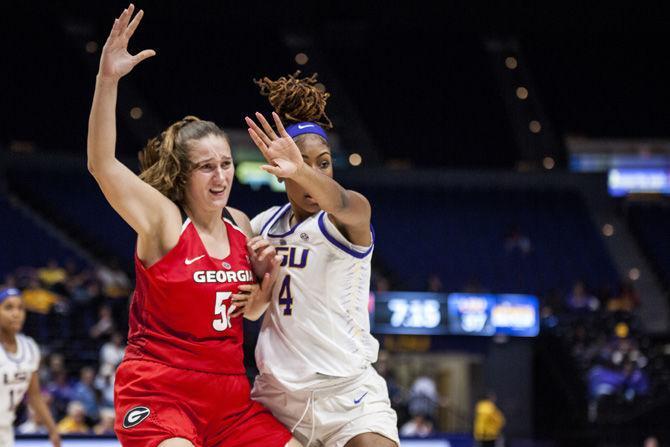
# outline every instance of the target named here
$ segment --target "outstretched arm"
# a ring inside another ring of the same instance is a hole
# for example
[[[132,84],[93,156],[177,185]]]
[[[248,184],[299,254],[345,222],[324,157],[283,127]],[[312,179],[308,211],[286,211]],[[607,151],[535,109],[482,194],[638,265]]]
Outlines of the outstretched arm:
[[[268,162],[262,169],[278,177],[289,179],[296,182],[310,194],[323,210],[333,217],[336,225],[343,228],[351,242],[358,245],[369,245],[371,241],[370,225],[371,215],[371,208],[367,199],[361,194],[354,191],[347,190],[330,177],[314,169],[304,163],[298,147],[286,131],[278,115],[273,112],[273,116],[279,135],[277,135],[264,117],[258,112],[256,116],[263,128],[261,129],[254,121],[247,117],[246,121],[249,126],[249,134]]]
[[[166,241],[166,227],[170,228],[171,219],[178,223],[180,219],[177,207],[157,190],[144,182],[115,157],[116,131],[116,105],[119,80],[143,60],[155,55],[154,50],[145,50],[135,55],[128,53],[128,42],[140,23],[144,11],[139,11],[131,21],[134,9],[132,3],[115,21],[109,36],[103,48],[100,63],[89,121],[87,149],[89,170],[96,179],[109,203],[138,234],[142,243],[142,238],[159,239],[150,246],[168,246],[172,241]]]

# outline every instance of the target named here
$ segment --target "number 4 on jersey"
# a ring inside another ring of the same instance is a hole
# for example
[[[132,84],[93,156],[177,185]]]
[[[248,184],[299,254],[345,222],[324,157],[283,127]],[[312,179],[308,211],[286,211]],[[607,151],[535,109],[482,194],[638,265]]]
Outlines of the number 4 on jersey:
[[[285,306],[283,311],[283,315],[292,315],[292,309],[293,299],[290,286],[291,279],[290,275],[286,275],[282,283],[281,288],[279,294],[279,306]]]

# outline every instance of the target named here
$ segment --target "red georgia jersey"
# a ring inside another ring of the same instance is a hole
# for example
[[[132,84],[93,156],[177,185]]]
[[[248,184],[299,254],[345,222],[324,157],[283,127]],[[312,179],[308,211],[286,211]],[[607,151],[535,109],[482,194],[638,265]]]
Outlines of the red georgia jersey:
[[[193,223],[186,218],[178,244],[160,260],[147,269],[135,254],[136,286],[130,309],[128,346],[124,359],[140,359],[160,362],[174,367],[223,374],[243,374],[243,327],[242,316],[230,318],[234,308],[231,304],[231,294],[238,292],[239,284],[256,283],[246,251],[246,235],[228,219],[224,218],[231,252],[224,260],[210,257]]]

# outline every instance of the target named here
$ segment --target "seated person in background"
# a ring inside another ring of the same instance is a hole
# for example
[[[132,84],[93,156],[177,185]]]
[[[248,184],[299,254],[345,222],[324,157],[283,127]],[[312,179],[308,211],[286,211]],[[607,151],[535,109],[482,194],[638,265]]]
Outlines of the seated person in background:
[[[113,408],[102,408],[100,411],[100,422],[93,427],[93,432],[97,435],[114,435],[115,411]]]
[[[89,433],[89,428],[85,421],[85,410],[83,404],[78,401],[71,401],[67,407],[67,415],[58,424],[58,431],[63,434],[85,434]]]
[[[29,285],[22,293],[26,311],[46,315],[50,313],[54,305],[60,301],[60,297],[56,294],[42,287],[38,279],[34,279],[30,281]]]
[[[26,421],[21,424],[15,429],[18,434],[47,434],[48,430],[39,416],[33,409],[29,406],[27,411],[28,417]]]
[[[402,426],[400,430],[400,435],[408,437],[426,437],[431,435],[434,433],[434,429],[433,422],[428,418],[421,414],[414,415],[414,417],[404,424]]]
[[[102,305],[99,310],[99,318],[95,325],[90,329],[89,333],[91,338],[97,339],[103,337],[109,336],[115,332],[115,323],[114,321],[111,307],[108,305]]]
[[[50,288],[57,284],[61,284],[66,282],[67,277],[67,273],[65,269],[59,266],[57,261],[53,259],[50,259],[47,264],[48,265],[37,270],[37,274],[40,281],[48,288]]]
[[[640,304],[640,300],[639,296],[633,287],[631,283],[622,283],[619,289],[619,293],[608,301],[607,306],[607,312],[624,312],[628,313],[633,311]]]

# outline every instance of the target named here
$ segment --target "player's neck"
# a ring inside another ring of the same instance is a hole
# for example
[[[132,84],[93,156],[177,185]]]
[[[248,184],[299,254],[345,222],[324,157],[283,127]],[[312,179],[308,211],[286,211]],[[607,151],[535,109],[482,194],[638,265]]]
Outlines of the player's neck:
[[[209,234],[216,234],[216,232],[220,231],[222,227],[222,210],[204,211],[199,211],[197,212],[192,209],[185,206],[184,209],[191,220],[198,229]]]
[[[291,211],[289,215],[289,228],[302,222],[315,214],[309,213],[303,210],[299,209],[295,207],[291,207]]]
[[[11,353],[15,353],[17,351],[17,347],[16,334],[0,330],[0,342],[5,350],[6,351]]]

